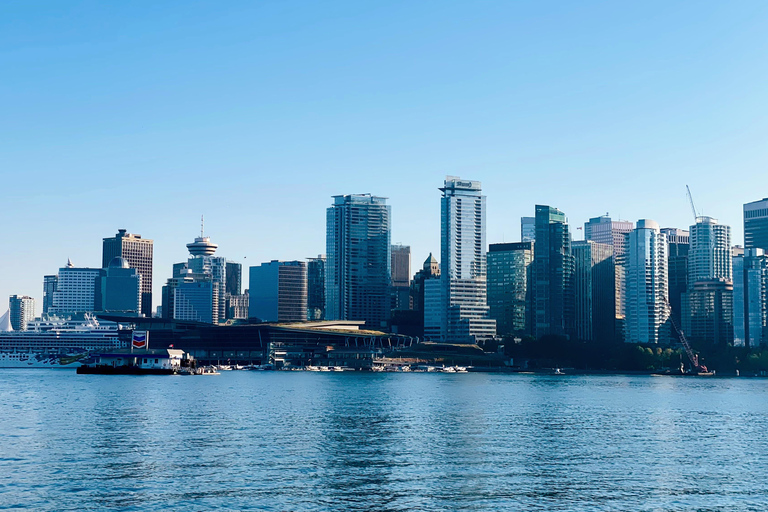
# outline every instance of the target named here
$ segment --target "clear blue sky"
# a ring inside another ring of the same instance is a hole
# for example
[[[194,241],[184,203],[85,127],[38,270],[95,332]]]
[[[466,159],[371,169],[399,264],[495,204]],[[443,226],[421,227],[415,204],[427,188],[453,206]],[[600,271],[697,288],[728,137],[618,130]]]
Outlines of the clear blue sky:
[[[54,273],[70,258],[76,266],[100,266],[101,240],[122,228],[155,240],[155,305],[173,263],[187,259],[185,244],[198,235],[200,214],[206,215],[206,231],[219,246],[218,254],[247,265],[275,259],[299,259],[325,252],[325,210],[334,194],[369,192],[391,198],[394,241],[412,245],[414,269],[433,251],[439,255],[439,188],[446,173],[482,181],[488,199],[487,242],[519,240],[519,217],[533,214],[535,203],[554,205],[565,212],[574,228],[602,213],[634,221],[650,217],[664,226],[685,227],[693,221],[684,188],[689,183],[699,210],[733,227],[733,243],[742,243],[742,203],[768,196],[768,1],[647,1],[634,3],[601,1],[417,2],[220,2],[100,2],[11,0],[0,4],[0,182],[4,244],[0,248],[0,298],[26,293],[42,301],[42,275]]]

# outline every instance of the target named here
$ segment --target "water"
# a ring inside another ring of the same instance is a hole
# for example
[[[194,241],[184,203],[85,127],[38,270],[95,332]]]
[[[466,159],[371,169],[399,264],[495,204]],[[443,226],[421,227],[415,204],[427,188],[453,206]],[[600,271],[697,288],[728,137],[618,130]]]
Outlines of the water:
[[[64,370],[2,370],[0,386],[0,510],[372,510],[674,511],[768,510],[768,380],[605,376],[571,376],[258,372],[224,372],[219,376],[177,377],[83,376]]]

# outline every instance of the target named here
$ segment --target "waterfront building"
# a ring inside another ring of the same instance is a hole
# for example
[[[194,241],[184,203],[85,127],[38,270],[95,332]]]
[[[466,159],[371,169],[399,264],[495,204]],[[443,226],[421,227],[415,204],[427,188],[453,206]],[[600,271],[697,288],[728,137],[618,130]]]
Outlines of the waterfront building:
[[[43,296],[42,313],[44,316],[49,313],[53,305],[53,297],[56,290],[57,283],[58,279],[58,275],[44,275],[43,292]]]
[[[385,328],[390,317],[391,305],[390,285],[391,281],[390,225],[391,207],[386,204],[386,198],[363,194],[334,196],[334,205],[327,209],[326,242],[327,249],[326,270],[326,306],[325,315],[327,320],[364,320],[367,328],[376,329]]]
[[[495,321],[490,318],[487,302],[485,220],[485,201],[480,182],[447,176],[441,189],[441,274],[440,279],[442,290],[441,296],[442,322],[441,336],[444,341],[455,343],[474,343],[496,336]]]
[[[487,256],[487,295],[490,317],[496,321],[497,334],[505,335],[513,335],[517,336],[530,335],[531,329],[530,290],[529,284],[533,257],[533,242],[490,244]]]
[[[106,268],[115,257],[122,257],[128,261],[130,268],[136,269],[141,276],[142,292],[141,304],[142,308],[141,313],[148,317],[152,317],[153,249],[153,240],[143,239],[141,235],[128,233],[125,229],[119,229],[117,234],[112,238],[103,238],[102,268]]]
[[[100,279],[104,269],[96,268],[77,268],[68,260],[67,266],[59,269],[56,290],[53,294],[53,303],[48,312],[61,316],[78,313],[99,311],[101,307],[101,294]]]
[[[667,344],[670,338],[667,266],[667,239],[665,234],[661,233],[658,223],[651,220],[642,219],[637,222],[636,228],[627,237],[627,249],[625,269],[626,281],[625,341],[629,343],[656,344]]]
[[[302,261],[273,261],[249,268],[249,318],[257,319],[264,322],[295,322],[306,321],[307,305],[307,263]]]
[[[521,242],[534,242],[536,233],[535,222],[535,217],[521,217]]]
[[[614,335],[618,341],[623,337],[624,329],[624,317],[626,286],[624,279],[625,273],[626,239],[628,234],[634,229],[634,225],[631,221],[613,220],[607,213],[606,215],[592,218],[584,224],[584,230],[585,240],[612,246],[613,250],[614,281],[615,317],[615,322],[616,331]]]
[[[324,255],[319,255],[315,258],[308,258],[307,267],[307,320],[314,321],[320,321],[325,320],[325,306],[326,298],[325,287],[326,265],[326,259]]]
[[[391,309],[396,310],[410,310],[411,306],[409,290],[410,288],[410,261],[411,257],[410,246],[399,245],[391,245],[391,266],[392,298]]]
[[[571,249],[571,237],[565,214],[552,206],[536,205],[536,240],[534,244],[534,260],[532,266],[532,323],[533,335],[537,338],[547,335],[570,336],[575,335],[575,309],[573,284],[574,270],[574,261]]]
[[[732,257],[730,235],[730,227],[719,223],[711,217],[699,216],[696,220],[696,224],[690,227],[690,247],[688,255],[688,289],[681,297],[682,309],[682,328],[690,339],[702,342],[717,343],[730,343],[733,339],[732,294],[733,290],[732,279]]]
[[[616,328],[615,302],[615,272],[613,256],[614,250],[612,245],[599,243],[591,241],[577,241],[572,244],[575,267],[574,281],[575,295],[576,337],[583,341],[596,341],[604,343],[614,341]]]
[[[10,322],[11,326],[14,331],[23,331],[27,330],[27,324],[35,320],[35,303],[34,298],[27,296],[11,295],[9,301]]]
[[[768,197],[764,199],[745,204],[743,206],[744,238],[744,245],[745,249],[758,248],[768,251]]]
[[[668,243],[668,264],[667,262],[668,274],[669,302],[671,309],[670,314],[679,327],[682,325],[682,295],[687,292],[688,284],[688,256],[690,245],[690,235],[689,231],[677,228],[662,228],[661,232],[666,235]]]
[[[104,270],[100,279],[102,301],[101,310],[105,312],[118,312],[140,314],[142,310],[141,301],[143,295],[141,285],[141,275],[136,268],[131,268],[128,261],[121,257],[115,257]]]
[[[756,348],[768,344],[768,257],[763,249],[757,248],[750,248],[733,257],[733,310],[734,346]]]

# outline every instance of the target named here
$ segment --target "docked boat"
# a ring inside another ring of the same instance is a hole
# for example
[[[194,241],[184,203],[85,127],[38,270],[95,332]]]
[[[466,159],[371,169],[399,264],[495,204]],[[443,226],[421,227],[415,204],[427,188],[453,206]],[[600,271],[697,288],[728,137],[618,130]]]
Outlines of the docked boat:
[[[128,343],[129,331],[121,331],[115,322],[100,322],[90,315],[86,315],[83,320],[56,319],[31,321],[25,331],[14,331],[10,330],[0,331],[0,368],[76,368],[89,361],[91,353],[127,347]]]
[[[184,372],[190,375],[196,374],[194,360],[182,350],[174,349],[119,349],[95,355],[95,363],[81,366],[77,368],[77,374],[124,375],[172,375]]]

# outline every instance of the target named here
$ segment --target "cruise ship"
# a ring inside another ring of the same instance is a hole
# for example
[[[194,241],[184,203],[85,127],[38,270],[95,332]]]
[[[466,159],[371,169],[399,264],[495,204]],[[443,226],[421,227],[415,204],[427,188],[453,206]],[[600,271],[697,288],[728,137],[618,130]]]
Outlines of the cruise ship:
[[[91,353],[117,348],[127,348],[130,337],[130,331],[120,329],[118,323],[97,321],[94,317],[88,315],[82,320],[37,320],[29,323],[26,331],[0,331],[0,368],[76,368],[87,362]]]

